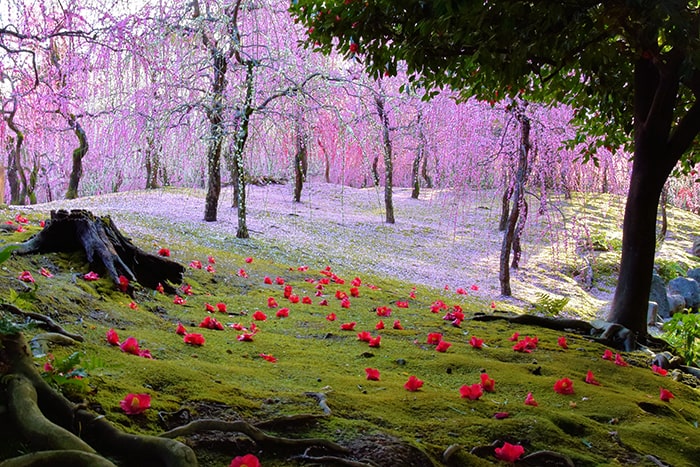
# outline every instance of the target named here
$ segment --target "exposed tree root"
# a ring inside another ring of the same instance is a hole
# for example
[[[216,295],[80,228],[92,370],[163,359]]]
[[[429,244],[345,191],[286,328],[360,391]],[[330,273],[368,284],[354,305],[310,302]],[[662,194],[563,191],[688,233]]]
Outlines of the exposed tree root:
[[[262,447],[287,450],[299,450],[313,447],[326,449],[331,452],[342,453],[347,454],[350,450],[329,440],[312,438],[296,439],[272,436],[267,434],[250,423],[243,421],[226,421],[215,419],[200,419],[181,426],[158,435],[163,438],[172,438],[191,435],[207,431],[211,431],[234,432],[244,434]]]
[[[325,415],[331,415],[331,410],[326,401],[326,396],[324,393],[314,392],[306,392],[305,394],[306,396],[315,398],[318,402]]]
[[[21,435],[36,449],[82,451],[93,455],[97,452],[118,459],[123,459],[133,466],[139,465],[177,467],[196,467],[198,463],[194,452],[187,446],[174,440],[151,436],[143,436],[124,433],[113,426],[102,416],[91,413],[74,404],[52,388],[42,379],[35,367],[26,341],[21,334],[0,335],[0,370],[4,376],[2,382],[8,409]],[[17,458],[5,462],[18,462],[10,465],[50,465],[26,463]],[[68,462],[61,464],[59,455],[51,465],[81,465]],[[82,464],[87,465],[113,465],[106,460],[101,464]]]
[[[68,450],[54,450],[52,451],[40,451],[20,456],[0,462],[0,467],[116,467],[116,465],[110,461],[99,455],[82,451]]]
[[[81,335],[75,334],[68,331],[54,321],[50,317],[37,313],[24,311],[14,305],[7,303],[0,303],[0,310],[8,312],[15,315],[34,320],[39,322],[40,326],[50,331],[64,335],[74,340],[82,342],[84,339]]]
[[[116,286],[120,285],[120,275],[124,276],[131,281],[136,281],[143,286],[155,289],[159,283],[171,294],[176,290],[169,283],[177,284],[181,283],[185,267],[169,259],[148,253],[135,246],[129,239],[123,236],[110,217],[97,217],[87,211],[73,209],[70,213],[64,210],[51,211],[51,219],[47,221],[44,229],[21,244],[15,252],[19,254],[26,254],[46,252],[67,252],[83,250],[92,268],[104,269]]]
[[[294,414],[296,415],[283,416],[261,422],[255,423],[255,427],[262,429],[283,428],[287,428],[291,425],[296,425],[318,421],[320,419],[326,419],[328,415],[302,414]]]
[[[291,457],[291,460],[293,460],[316,463],[320,465],[333,465],[351,467],[377,467],[378,464],[371,462],[372,461],[364,462],[356,461],[334,456],[313,456],[305,452],[304,454]]]

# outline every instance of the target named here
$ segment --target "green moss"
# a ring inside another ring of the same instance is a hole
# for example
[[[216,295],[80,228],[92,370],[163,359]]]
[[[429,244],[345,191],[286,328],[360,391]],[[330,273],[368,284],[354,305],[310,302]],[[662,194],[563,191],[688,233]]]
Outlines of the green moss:
[[[169,245],[174,259],[186,265],[195,258],[206,263],[208,254],[216,257],[216,274],[188,268],[185,279],[194,292],[185,305],[175,305],[172,297],[137,288],[134,298],[139,308],[129,309],[131,298],[116,291],[107,279],[87,283],[74,274],[88,271],[81,255],[53,254],[10,258],[0,278],[0,294],[23,287],[15,278],[25,268],[34,273],[38,287],[34,307],[87,339],[78,348],[103,366],[90,370],[91,392],[83,396],[89,403],[101,406],[109,420],[128,432],[155,434],[165,430],[160,416],[187,407],[194,416],[240,418],[255,422],[292,414],[322,413],[317,401],[306,392],[324,392],[333,415],[311,426],[295,427],[294,436],[318,436],[346,442],[368,434],[390,434],[419,447],[437,461],[446,447],[458,443],[468,449],[500,439],[523,443],[527,453],[547,449],[565,453],[581,466],[643,464],[648,453],[671,465],[691,465],[699,454],[697,444],[700,396],[697,389],[651,373],[645,353],[623,355],[632,365],[624,368],[600,358],[605,348],[581,335],[567,334],[569,350],[560,349],[556,339],[565,333],[528,326],[464,321],[459,329],[429,310],[436,299],[462,307],[467,315],[488,310],[488,302],[418,286],[415,299],[407,298],[414,285],[354,271],[349,264],[332,267],[347,283],[323,286],[328,306],[320,306],[315,291],[327,258],[279,261],[278,251],[253,239],[243,243],[205,238],[193,230],[177,244]],[[152,360],[124,353],[105,341],[105,332],[114,327],[122,340],[132,335],[156,357]],[[496,380],[496,391],[474,402],[458,397],[461,385],[477,383],[483,370]],[[152,396],[152,409],[137,417],[126,416],[118,403],[128,392],[146,392]],[[223,331],[197,328],[207,314],[204,303],[226,302],[228,312],[213,315],[227,327]],[[240,342],[230,324],[239,323],[250,328],[255,310],[265,311],[269,319],[255,323],[260,329],[252,342]],[[313,305],[285,301],[281,285],[264,285],[263,277],[283,277],[298,295],[312,297]],[[540,338],[538,348],[529,354],[514,352],[509,337],[515,332]],[[360,294],[346,310],[334,296],[336,290],[349,291],[351,278],[362,277]],[[198,448],[201,465],[223,465],[233,452]],[[207,339],[203,347],[187,346],[175,331],[178,321]],[[453,346],[442,354],[426,343],[428,332],[440,332]],[[566,396],[553,392],[554,383],[565,376],[574,380],[575,394]],[[371,348],[356,338],[358,330],[382,335],[381,347]],[[419,392],[408,392],[402,387],[411,374],[426,382]],[[0,454],[5,457],[27,448],[10,436],[11,449],[3,447]],[[658,400],[659,385],[671,390],[677,397],[667,404]],[[291,465],[269,453],[262,455],[265,465]],[[456,457],[474,465],[491,463],[462,452]],[[48,263],[56,274],[50,280],[34,272]],[[379,318],[375,311],[380,304],[392,307],[391,317]],[[366,367],[380,369],[380,381],[367,381]],[[485,340],[484,349],[476,350],[468,344],[472,335]],[[57,359],[70,354],[76,348],[52,348]],[[585,384],[584,377],[590,369],[602,385]],[[291,310],[288,318],[275,318],[275,311],[283,305]],[[523,401],[531,391],[540,406],[524,406]],[[340,331],[340,323],[356,321],[356,331]],[[133,240],[147,250],[154,240],[137,238]],[[268,309],[267,297],[275,297],[280,307]],[[275,355],[277,364],[263,360],[260,353]],[[405,330],[390,329],[395,318],[400,320]],[[19,241],[27,235],[11,234],[4,240]],[[397,308],[396,300],[409,300],[409,308]],[[509,418],[496,420],[495,412],[509,412]],[[378,332],[374,328],[382,318],[387,328]],[[333,323],[325,318],[331,311],[338,316]],[[309,271],[296,270],[301,263],[310,265]],[[244,263],[245,256],[255,256],[252,264]],[[242,267],[249,277],[237,275]]]

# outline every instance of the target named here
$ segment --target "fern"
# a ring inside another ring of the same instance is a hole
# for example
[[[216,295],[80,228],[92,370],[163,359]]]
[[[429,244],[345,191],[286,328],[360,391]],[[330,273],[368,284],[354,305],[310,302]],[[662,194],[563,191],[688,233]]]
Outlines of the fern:
[[[696,364],[700,362],[700,314],[696,313],[688,313],[687,311],[682,313],[675,313],[671,319],[664,326],[665,333],[663,337],[685,360],[686,364],[691,365]]]
[[[537,295],[537,301],[533,304],[535,311],[550,316],[557,316],[569,302],[570,298],[567,297],[557,298],[545,293],[541,293]]]

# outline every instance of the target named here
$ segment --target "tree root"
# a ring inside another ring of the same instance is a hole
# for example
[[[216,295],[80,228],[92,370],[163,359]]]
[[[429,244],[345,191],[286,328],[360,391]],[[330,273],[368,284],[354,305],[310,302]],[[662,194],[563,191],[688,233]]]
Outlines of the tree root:
[[[113,426],[102,416],[87,411],[74,404],[52,388],[42,379],[35,367],[28,347],[22,334],[0,335],[0,369],[4,373],[3,383],[8,403],[8,409],[20,432],[35,449],[82,451],[93,454],[97,452],[116,458],[128,460],[129,465],[139,465],[177,467],[195,467],[199,464],[191,448],[177,441],[153,436],[143,436],[124,433]],[[50,465],[81,465],[70,463]],[[112,465],[105,463],[89,465]],[[24,465],[20,463],[11,465]]]
[[[37,313],[25,311],[9,303],[0,303],[0,311],[5,311],[15,315],[34,320],[39,322],[41,327],[53,332],[64,335],[72,339],[81,342],[85,339],[80,335],[69,332],[50,318],[50,317]]]
[[[114,463],[98,455],[82,451],[70,450],[55,450],[51,451],[40,451],[16,457],[0,462],[0,467],[117,467]]]
[[[309,456],[308,451],[303,454],[291,457],[291,460],[311,462],[321,465],[335,465],[349,467],[377,467],[378,464],[370,461],[366,462],[356,461],[334,456]]]
[[[216,419],[200,419],[181,426],[158,435],[163,438],[173,438],[181,436],[185,436],[208,431],[237,432],[245,435],[262,447],[266,447],[289,450],[296,450],[313,447],[322,448],[332,452],[342,453],[347,454],[350,450],[329,440],[312,438],[296,439],[272,436],[267,434],[250,423],[243,421],[234,421],[230,422]]]
[[[306,392],[305,394],[306,396],[315,398],[318,402],[325,415],[331,415],[331,410],[326,401],[326,396],[324,393],[314,392]]]

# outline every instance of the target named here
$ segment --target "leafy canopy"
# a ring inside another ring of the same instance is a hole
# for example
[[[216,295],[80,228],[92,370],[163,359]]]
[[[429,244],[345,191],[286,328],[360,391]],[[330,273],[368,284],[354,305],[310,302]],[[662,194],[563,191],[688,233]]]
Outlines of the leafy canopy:
[[[637,60],[651,60],[662,73],[665,66],[676,60],[683,60],[682,88],[676,110],[685,112],[694,100],[693,94],[699,61],[698,2],[643,0],[616,0],[603,2],[587,0],[561,2],[537,1],[406,0],[399,2],[391,0],[293,0],[290,11],[309,28],[307,45],[325,53],[336,50],[347,57],[361,59],[372,76],[395,75],[401,61],[405,62],[410,81],[431,91],[428,96],[445,87],[458,91],[463,98],[472,97],[493,101],[523,93],[528,99],[546,103],[564,103],[578,109],[576,117],[579,124],[585,124],[587,135],[600,137],[594,145],[619,146],[630,142],[634,93],[633,72]]]

